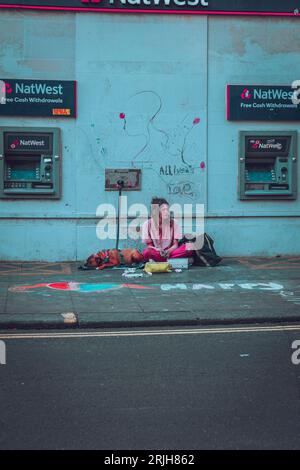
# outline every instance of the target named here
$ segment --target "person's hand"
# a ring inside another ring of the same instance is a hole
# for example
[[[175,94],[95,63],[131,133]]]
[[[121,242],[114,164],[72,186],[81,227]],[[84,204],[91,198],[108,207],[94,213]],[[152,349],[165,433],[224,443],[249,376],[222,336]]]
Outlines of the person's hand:
[[[164,258],[168,258],[169,256],[169,250],[162,250],[160,253],[160,255]]]
[[[170,248],[166,250],[165,249],[166,257],[169,258],[170,258],[171,255],[174,250],[175,249]]]

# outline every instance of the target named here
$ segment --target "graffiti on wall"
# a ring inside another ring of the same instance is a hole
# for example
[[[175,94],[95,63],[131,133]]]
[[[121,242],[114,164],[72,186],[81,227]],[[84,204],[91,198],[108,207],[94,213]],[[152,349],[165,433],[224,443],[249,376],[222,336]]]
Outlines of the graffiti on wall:
[[[154,132],[162,134],[165,138],[169,138],[167,134],[164,130],[160,129],[156,126],[154,121],[159,114],[162,108],[162,100],[160,96],[155,91],[149,90],[144,90],[136,93],[129,98],[130,101],[134,99],[147,97],[150,96],[155,99],[151,102],[152,110],[146,121],[144,123],[144,127],[143,132],[137,132],[129,131],[129,124],[127,116],[124,112],[119,113],[119,118],[123,123],[123,129],[127,137],[142,138],[144,141],[142,145],[138,150],[131,158],[133,164],[141,154],[148,148],[152,138]],[[140,109],[142,109],[142,105],[140,105]]]
[[[193,130],[200,122],[200,118],[196,117],[187,124],[185,123],[187,116],[183,119],[180,125],[176,126],[176,129],[172,129],[167,131],[157,126],[157,119],[162,110],[163,104],[162,99],[158,93],[152,90],[145,90],[136,93],[129,98],[130,101],[140,99],[138,109],[144,109],[144,105],[145,98],[153,97],[153,100],[150,105],[152,108],[142,127],[140,125],[140,131],[135,131],[129,126],[130,120],[125,112],[119,112],[119,118],[122,123],[122,129],[127,137],[134,138],[143,139],[143,142],[137,152],[130,158],[133,165],[137,160],[147,149],[148,150],[154,135],[160,149],[163,149],[165,155],[169,155],[169,157],[177,158],[181,160],[181,164],[185,167],[193,167],[186,161],[186,154],[189,136]],[[149,100],[147,104],[149,107]]]
[[[170,177],[183,175],[188,174],[193,174],[195,173],[195,169],[191,166],[190,165],[186,166],[178,166],[176,164],[172,165],[165,165],[160,167],[159,174],[162,176],[170,176]]]
[[[174,196],[184,197],[193,198],[195,194],[195,185],[193,182],[189,181],[181,181],[183,182],[174,183],[170,183],[167,185],[168,189],[168,194]]]

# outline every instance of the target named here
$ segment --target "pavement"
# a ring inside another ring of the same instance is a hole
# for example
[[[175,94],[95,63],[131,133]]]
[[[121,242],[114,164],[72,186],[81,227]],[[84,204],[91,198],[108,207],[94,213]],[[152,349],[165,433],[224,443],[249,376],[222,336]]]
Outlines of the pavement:
[[[40,262],[0,262],[0,329],[99,328],[108,328],[156,326],[237,324],[295,322],[300,322],[300,257],[287,257],[265,258],[250,257],[248,258],[224,258],[219,266],[210,268],[192,267],[179,273],[175,272],[149,275],[138,270],[144,276],[137,278],[127,278],[123,276],[125,269],[108,269],[101,271],[82,271],[77,268],[83,263],[75,262],[54,263]]]

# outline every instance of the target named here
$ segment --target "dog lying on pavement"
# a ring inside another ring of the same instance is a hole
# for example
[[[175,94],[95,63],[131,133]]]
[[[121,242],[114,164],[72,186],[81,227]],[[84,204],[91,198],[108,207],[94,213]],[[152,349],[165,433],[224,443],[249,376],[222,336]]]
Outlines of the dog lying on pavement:
[[[87,269],[95,269],[102,270],[109,267],[113,267],[123,265],[130,266],[144,262],[143,254],[136,249],[125,249],[121,250],[111,249],[103,250],[93,255],[89,256],[84,266]]]

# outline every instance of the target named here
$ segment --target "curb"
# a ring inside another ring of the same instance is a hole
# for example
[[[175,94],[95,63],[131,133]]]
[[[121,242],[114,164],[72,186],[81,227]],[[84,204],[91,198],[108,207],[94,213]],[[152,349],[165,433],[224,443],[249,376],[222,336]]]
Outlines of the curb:
[[[23,330],[42,329],[48,330],[53,329],[99,329],[130,328],[172,327],[181,326],[179,327],[200,326],[237,325],[268,324],[300,323],[300,316],[272,317],[261,317],[226,319],[222,318],[216,319],[205,318],[167,319],[130,320],[114,319],[116,320],[97,319],[95,314],[76,314],[70,314],[25,314],[21,315],[17,314],[0,314],[0,330],[21,329]]]
[[[44,315],[36,314],[0,314],[0,330],[3,329],[67,329],[74,328],[78,327],[78,320],[75,314],[71,313],[64,314],[42,314]]]

